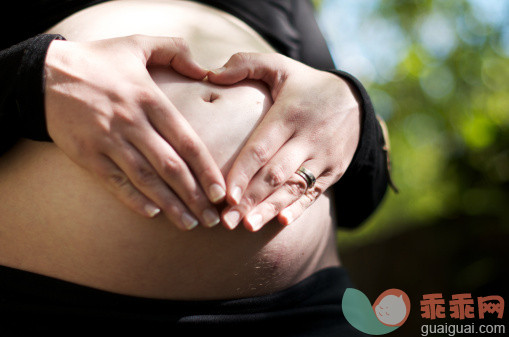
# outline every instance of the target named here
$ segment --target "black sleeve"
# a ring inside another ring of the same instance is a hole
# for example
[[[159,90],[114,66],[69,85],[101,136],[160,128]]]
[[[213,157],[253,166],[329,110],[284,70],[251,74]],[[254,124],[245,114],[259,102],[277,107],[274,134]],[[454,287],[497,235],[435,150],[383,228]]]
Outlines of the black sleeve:
[[[341,179],[332,187],[334,194],[336,212],[339,226],[350,228],[358,226],[372,214],[384,197],[388,185],[393,186],[390,176],[389,157],[383,130],[375,113],[374,108],[368,94],[362,84],[353,76],[343,71],[335,70],[329,71],[343,78],[353,87],[356,92],[361,111],[361,125],[359,142],[352,161]]]
[[[20,137],[43,141],[50,141],[46,126],[44,111],[44,64],[47,51],[51,42],[56,39],[63,39],[61,35],[41,34],[17,44],[0,52],[0,155],[10,148]]]

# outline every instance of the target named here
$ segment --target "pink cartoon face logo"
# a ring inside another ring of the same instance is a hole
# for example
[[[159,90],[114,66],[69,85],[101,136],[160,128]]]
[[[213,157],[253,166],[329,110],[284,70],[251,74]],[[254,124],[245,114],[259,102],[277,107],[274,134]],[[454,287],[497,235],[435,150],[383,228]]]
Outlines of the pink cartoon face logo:
[[[406,293],[398,289],[390,289],[385,291],[378,297],[373,306],[373,309],[379,321],[385,325],[390,326],[402,326],[408,317],[410,310],[410,301]]]

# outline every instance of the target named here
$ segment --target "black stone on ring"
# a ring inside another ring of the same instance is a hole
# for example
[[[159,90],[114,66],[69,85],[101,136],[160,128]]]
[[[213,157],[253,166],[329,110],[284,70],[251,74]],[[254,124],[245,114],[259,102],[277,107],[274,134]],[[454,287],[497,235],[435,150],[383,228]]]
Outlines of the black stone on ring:
[[[307,186],[306,190],[313,187],[316,181],[316,180],[315,176],[311,173],[311,171],[302,166],[295,172],[299,175],[306,181]]]

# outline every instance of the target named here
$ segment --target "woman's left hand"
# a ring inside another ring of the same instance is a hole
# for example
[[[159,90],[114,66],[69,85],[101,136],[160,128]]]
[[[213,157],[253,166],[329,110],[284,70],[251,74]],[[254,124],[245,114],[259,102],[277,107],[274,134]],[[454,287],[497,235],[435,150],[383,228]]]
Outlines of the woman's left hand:
[[[267,84],[270,89],[274,103],[240,152],[227,176],[227,200],[230,204],[222,214],[223,221],[228,228],[233,229],[244,219],[244,226],[251,231],[257,231],[277,215],[282,224],[287,225],[297,218],[329,187],[339,180],[351,162],[359,141],[361,118],[359,105],[349,85],[340,77],[331,73],[317,70],[279,54],[237,53],[221,68],[208,73],[209,81],[216,84],[227,85],[247,79],[261,80]],[[308,187],[305,180],[295,172],[302,166],[309,170],[317,179],[313,187]]]

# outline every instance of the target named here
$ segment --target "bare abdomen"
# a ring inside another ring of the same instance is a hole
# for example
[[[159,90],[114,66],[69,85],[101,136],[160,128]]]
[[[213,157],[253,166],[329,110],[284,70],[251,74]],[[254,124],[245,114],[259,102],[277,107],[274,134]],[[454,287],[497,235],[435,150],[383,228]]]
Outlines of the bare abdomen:
[[[31,271],[114,292],[148,297],[182,299],[236,298],[264,294],[290,286],[319,269],[337,264],[332,220],[329,215],[329,198],[321,196],[305,214],[290,226],[283,227],[275,221],[259,232],[253,234],[242,227],[230,232],[221,226],[210,229],[200,227],[188,232],[180,231],[163,216],[148,220],[133,213],[117,200],[86,172],[69,160],[54,144],[33,142],[24,140],[0,160],[0,264]],[[225,173],[230,158],[234,155],[266,109],[268,93],[260,84],[247,83],[231,88],[217,88],[209,84],[196,82],[177,85],[168,80],[175,74],[153,71],[154,77],[202,137]],[[194,4],[184,4],[177,12],[169,10],[178,8],[180,2],[150,4],[130,2],[112,2],[104,5],[105,15],[118,6],[114,12],[143,11],[153,10],[160,14],[164,7],[171,13],[179,13],[179,19],[186,10],[195,15],[214,16],[216,12]],[[236,49],[267,51],[254,39],[234,42],[224,54],[214,59],[216,63]],[[219,15],[216,36],[221,29],[238,30],[233,36],[252,36],[253,32],[245,32],[241,25],[233,24]],[[106,22],[107,17],[100,17],[101,10],[98,6],[80,14],[82,20]],[[72,24],[72,19],[54,29],[70,39],[79,39],[79,30],[66,35]],[[146,27],[155,27],[137,33],[161,35],[161,30],[171,29],[153,20]],[[214,104],[200,101],[200,93],[213,90],[221,96]],[[200,40],[200,30],[190,25],[189,30]],[[137,32],[131,23],[125,35]],[[120,33],[121,29],[119,22],[114,29]],[[224,36],[223,44],[228,45],[228,37]],[[136,23],[143,28],[143,19]],[[165,22],[174,22],[167,16]]]

